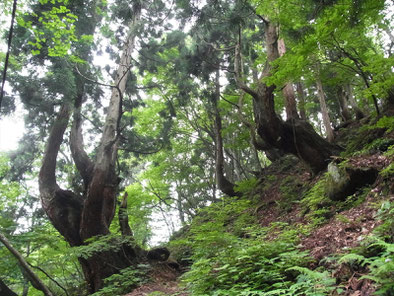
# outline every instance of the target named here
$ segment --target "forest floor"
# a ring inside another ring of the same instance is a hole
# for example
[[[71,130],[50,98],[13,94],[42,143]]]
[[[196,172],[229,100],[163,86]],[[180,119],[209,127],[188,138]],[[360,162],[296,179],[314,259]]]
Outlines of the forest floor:
[[[189,295],[184,289],[180,287],[179,278],[181,274],[180,272],[168,266],[164,263],[157,263],[152,270],[150,277],[151,280],[147,283],[142,285],[137,288],[132,292],[123,296],[163,296],[168,295],[185,296]]]
[[[154,282],[143,285],[134,290],[133,292],[126,295],[124,296],[150,296],[148,295],[154,296],[152,295],[159,296],[170,295],[185,296],[189,295],[187,292],[183,291],[183,289],[179,287],[179,282],[177,281],[172,281],[164,282],[158,281],[160,282]]]
[[[323,267],[330,271],[332,275],[343,289],[341,295],[335,292],[330,295],[355,296],[370,296],[375,292],[375,286],[371,280],[361,277],[369,272],[361,267],[356,270],[348,267],[350,265],[333,263],[328,259],[333,255],[344,254],[356,247],[383,222],[377,217],[379,199],[394,202],[394,181],[392,176],[389,180],[383,178],[379,175],[373,183],[357,190],[348,199],[350,206],[336,209],[336,204],[330,205],[330,215],[324,219],[323,223],[319,224],[300,239],[299,249],[308,251],[311,257],[315,259],[309,268]],[[284,158],[284,159],[265,168],[256,187],[251,194],[259,199],[257,206],[252,210],[257,217],[261,227],[269,227],[277,222],[292,225],[308,225],[307,213],[300,202],[300,197],[305,197],[306,192],[321,180],[325,174],[312,176],[298,160]],[[184,296],[189,295],[184,289],[180,287],[179,272],[166,268],[155,268],[150,282],[139,287],[126,296],[158,296],[173,295]],[[357,168],[371,168],[379,172],[388,167],[393,160],[378,149],[360,155],[354,154],[346,156],[347,164]],[[394,136],[392,131],[388,136],[390,143],[394,142]],[[272,239],[275,239],[275,230],[272,235]]]

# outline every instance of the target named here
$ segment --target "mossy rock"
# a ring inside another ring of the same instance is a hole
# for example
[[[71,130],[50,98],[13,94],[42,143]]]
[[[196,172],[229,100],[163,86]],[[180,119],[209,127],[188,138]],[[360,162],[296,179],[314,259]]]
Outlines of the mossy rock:
[[[330,163],[328,167],[328,172],[327,176],[326,189],[327,196],[334,201],[343,201],[349,196],[355,193],[359,189],[374,183],[378,175],[378,171],[373,168],[356,168],[349,166],[341,167],[334,163]]]

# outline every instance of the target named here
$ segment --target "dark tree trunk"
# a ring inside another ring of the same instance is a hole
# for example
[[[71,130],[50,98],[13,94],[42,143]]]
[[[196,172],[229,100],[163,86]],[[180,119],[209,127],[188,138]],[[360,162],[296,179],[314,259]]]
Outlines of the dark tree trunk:
[[[12,291],[2,280],[0,277],[0,295],[3,296],[17,296],[17,294]]]
[[[132,231],[129,224],[127,209],[127,202],[128,196],[127,192],[125,192],[122,198],[121,204],[120,204],[118,213],[120,229],[123,236],[128,236],[132,237],[133,235]]]
[[[340,151],[337,147],[329,143],[317,134],[314,130],[312,126],[303,120],[297,119],[293,119],[283,122],[275,112],[274,99],[274,95],[275,85],[266,85],[261,79],[257,89],[251,89],[244,83],[239,71],[240,67],[240,52],[239,44],[236,48],[236,59],[235,66],[236,80],[239,87],[253,97],[253,103],[255,120],[258,134],[266,145],[294,155],[306,163],[311,169],[315,173],[325,169],[330,160],[330,157]],[[277,27],[266,19],[265,22],[265,41],[266,45],[267,61],[261,78],[269,76],[271,69],[271,63],[279,57],[277,42],[278,40]]]

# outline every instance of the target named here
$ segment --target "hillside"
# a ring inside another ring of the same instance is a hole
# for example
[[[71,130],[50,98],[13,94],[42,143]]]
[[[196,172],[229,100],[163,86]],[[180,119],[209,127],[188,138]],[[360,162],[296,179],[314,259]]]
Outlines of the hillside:
[[[243,194],[242,198],[226,198],[203,209],[190,225],[185,227],[175,235],[169,244],[172,254],[171,259],[179,262],[180,268],[172,273],[167,270],[154,272],[154,281],[141,286],[129,295],[326,295],[366,296],[371,295],[394,295],[394,238],[394,169],[393,165],[394,149],[393,117],[385,117],[362,125],[355,122],[337,131],[336,142],[345,148],[341,155],[333,160],[329,171],[315,176],[308,172],[299,160],[291,156],[287,156],[265,168],[259,177],[239,184],[238,188]],[[334,163],[342,175],[338,184],[332,180]]]

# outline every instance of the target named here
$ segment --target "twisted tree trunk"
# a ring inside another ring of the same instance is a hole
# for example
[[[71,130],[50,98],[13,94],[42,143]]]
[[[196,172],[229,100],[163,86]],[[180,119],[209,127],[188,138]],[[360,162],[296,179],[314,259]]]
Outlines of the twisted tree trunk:
[[[129,28],[129,33],[124,45],[113,87],[99,148],[95,161],[91,160],[83,147],[81,110],[85,81],[80,77],[76,77],[77,93],[74,103],[74,113],[70,139],[71,150],[74,162],[81,175],[85,188],[84,194],[80,195],[70,191],[61,189],[56,180],[56,159],[71,115],[72,107],[70,103],[66,101],[59,112],[49,136],[39,176],[39,183],[42,205],[52,223],[72,246],[86,245],[86,240],[96,236],[109,234],[109,227],[114,217],[118,184],[118,177],[115,171],[119,126],[122,110],[122,97],[126,87],[126,83],[130,68],[131,56],[133,50],[137,23],[140,19],[141,5],[140,1],[135,1],[133,7],[133,16]],[[79,258],[90,292],[95,292],[103,286],[103,279],[113,274],[135,262],[141,254],[137,249],[132,248],[128,245],[123,245],[121,251],[111,251],[99,252],[89,258]]]
[[[241,75],[240,68],[240,52],[239,43],[236,47],[235,60],[235,77],[239,88],[251,95],[253,99],[254,115],[258,134],[262,139],[266,146],[278,149],[285,153],[289,153],[294,155],[307,164],[314,173],[316,173],[326,168],[331,156],[339,152],[339,148],[329,143],[317,134],[311,125],[305,121],[297,118],[293,118],[285,122],[276,114],[274,101],[275,97],[274,93],[276,85],[268,85],[262,81],[263,78],[269,76],[272,69],[271,63],[279,57],[278,47],[277,43],[278,39],[277,27],[270,21],[264,19],[265,31],[265,38],[267,58],[266,64],[259,80],[257,88],[253,89],[246,85]]]

